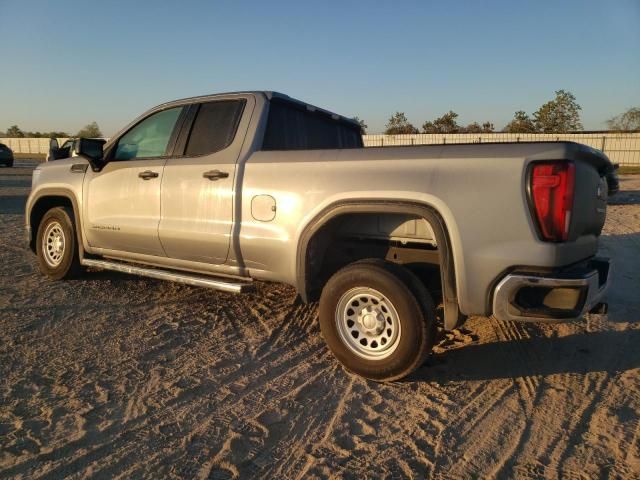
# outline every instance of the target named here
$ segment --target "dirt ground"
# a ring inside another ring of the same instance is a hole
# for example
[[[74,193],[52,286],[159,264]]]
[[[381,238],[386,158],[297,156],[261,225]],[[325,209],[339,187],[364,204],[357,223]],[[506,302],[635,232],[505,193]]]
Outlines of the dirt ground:
[[[600,250],[615,260],[609,315],[592,315],[583,321],[559,325],[502,323],[486,318],[472,318],[463,329],[443,339],[427,363],[413,377],[395,384],[378,384],[348,375],[334,360],[320,338],[315,305],[302,305],[291,288],[260,283],[257,293],[241,296],[105,272],[89,272],[83,279],[52,283],[38,273],[34,256],[24,248],[22,212],[30,184],[31,168],[0,169],[0,477],[44,478],[81,477],[160,478],[425,478],[640,478],[640,175],[622,178],[623,193],[611,204]]]

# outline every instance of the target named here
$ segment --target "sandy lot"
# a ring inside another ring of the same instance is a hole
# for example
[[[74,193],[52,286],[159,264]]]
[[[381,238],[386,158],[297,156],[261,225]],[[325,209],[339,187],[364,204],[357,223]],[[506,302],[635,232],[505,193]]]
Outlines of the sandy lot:
[[[443,339],[425,366],[413,377],[395,384],[376,384],[347,374],[334,360],[321,339],[314,306],[300,304],[291,288],[260,283],[257,293],[241,296],[103,272],[89,272],[83,280],[53,283],[38,274],[34,256],[24,247],[22,211],[30,183],[31,168],[0,169],[0,477],[45,478],[73,477],[170,478],[316,478],[320,477],[461,478],[481,477],[556,478],[640,478],[640,177],[625,177],[621,183],[625,191],[611,205],[601,250],[616,260],[608,316],[592,315],[583,321],[555,326],[501,323],[487,318],[472,318],[462,331]]]

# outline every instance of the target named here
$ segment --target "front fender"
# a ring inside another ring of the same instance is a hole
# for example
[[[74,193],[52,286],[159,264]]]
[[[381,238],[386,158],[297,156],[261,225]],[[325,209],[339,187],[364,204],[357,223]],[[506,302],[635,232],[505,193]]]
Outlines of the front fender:
[[[34,191],[29,195],[25,209],[25,235],[29,248],[34,252],[36,251],[35,244],[39,221],[49,209],[70,204],[73,210],[78,247],[80,258],[84,257],[85,245],[85,241],[83,233],[80,203],[77,198],[75,193],[71,189],[62,187],[41,187]]]

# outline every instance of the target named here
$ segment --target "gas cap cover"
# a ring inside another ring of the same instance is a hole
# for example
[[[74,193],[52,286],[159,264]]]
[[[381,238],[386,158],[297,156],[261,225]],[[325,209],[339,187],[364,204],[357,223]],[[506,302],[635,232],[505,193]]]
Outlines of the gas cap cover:
[[[259,221],[266,222],[272,221],[275,217],[276,213],[276,200],[270,195],[262,194],[264,195],[257,195],[252,198],[251,207],[251,213],[254,219]]]

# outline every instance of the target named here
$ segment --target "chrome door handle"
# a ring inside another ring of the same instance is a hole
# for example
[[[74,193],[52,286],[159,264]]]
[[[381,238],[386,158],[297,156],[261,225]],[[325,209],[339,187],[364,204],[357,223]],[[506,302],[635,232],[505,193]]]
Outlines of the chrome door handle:
[[[141,172],[137,175],[141,178],[145,180],[148,180],[154,178],[156,178],[160,175],[156,172],[154,172],[152,171],[149,170]]]
[[[212,170],[203,173],[203,177],[213,181],[224,178],[228,178],[229,177],[229,173],[220,171],[221,170]]]

